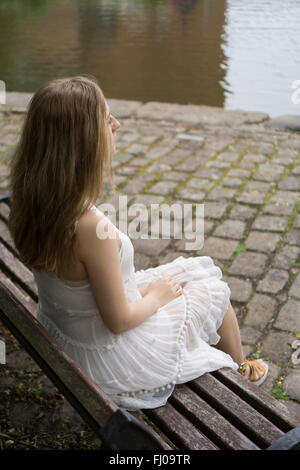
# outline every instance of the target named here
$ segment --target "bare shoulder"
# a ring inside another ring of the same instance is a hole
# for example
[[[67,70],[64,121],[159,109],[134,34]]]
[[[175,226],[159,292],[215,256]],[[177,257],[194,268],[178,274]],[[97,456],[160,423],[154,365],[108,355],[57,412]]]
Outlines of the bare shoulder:
[[[90,210],[81,217],[78,222],[76,231],[78,244],[79,257],[84,263],[84,258],[97,249],[97,252],[107,249],[108,245],[115,244],[117,243],[118,236],[115,231],[113,225],[107,216],[101,211],[98,208],[97,211],[93,210]],[[112,236],[109,238],[105,237],[101,237],[102,230],[105,232],[109,231]]]

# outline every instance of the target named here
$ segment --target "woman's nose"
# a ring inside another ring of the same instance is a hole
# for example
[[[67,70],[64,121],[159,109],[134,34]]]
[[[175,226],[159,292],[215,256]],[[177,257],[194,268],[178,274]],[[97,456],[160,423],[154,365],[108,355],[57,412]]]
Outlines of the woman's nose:
[[[114,122],[114,127],[113,125],[114,132],[119,129],[120,125],[119,121],[114,117],[113,116]]]

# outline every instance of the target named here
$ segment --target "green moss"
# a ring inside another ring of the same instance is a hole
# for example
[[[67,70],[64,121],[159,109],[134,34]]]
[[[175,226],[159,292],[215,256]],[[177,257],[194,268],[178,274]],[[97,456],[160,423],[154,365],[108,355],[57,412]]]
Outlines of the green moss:
[[[246,247],[242,244],[241,244],[237,246],[234,252],[234,255],[237,255],[238,254],[246,251]]]
[[[273,386],[272,391],[271,389],[270,395],[277,399],[288,400],[290,399],[285,389],[285,388],[281,382],[277,380],[275,380]]]

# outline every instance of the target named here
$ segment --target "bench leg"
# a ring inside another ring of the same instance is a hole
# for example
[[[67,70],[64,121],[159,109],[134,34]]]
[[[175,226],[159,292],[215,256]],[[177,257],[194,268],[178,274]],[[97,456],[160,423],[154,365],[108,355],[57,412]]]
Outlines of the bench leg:
[[[164,448],[148,428],[127,412],[120,409],[113,414],[105,425],[101,430],[101,437],[103,441],[102,449],[119,450],[160,450]]]

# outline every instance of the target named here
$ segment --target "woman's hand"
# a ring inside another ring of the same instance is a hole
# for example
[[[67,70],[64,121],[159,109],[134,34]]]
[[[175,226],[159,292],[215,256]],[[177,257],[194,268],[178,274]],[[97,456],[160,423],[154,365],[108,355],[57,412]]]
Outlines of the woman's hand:
[[[142,297],[144,297],[148,289],[148,285],[150,284],[144,284],[137,286],[140,293]]]
[[[173,300],[177,297],[183,294],[183,289],[180,284],[173,279],[169,276],[162,279],[157,279],[151,282],[147,287],[145,291],[144,295],[148,294],[152,294],[159,302],[159,306],[161,307],[166,304]]]

